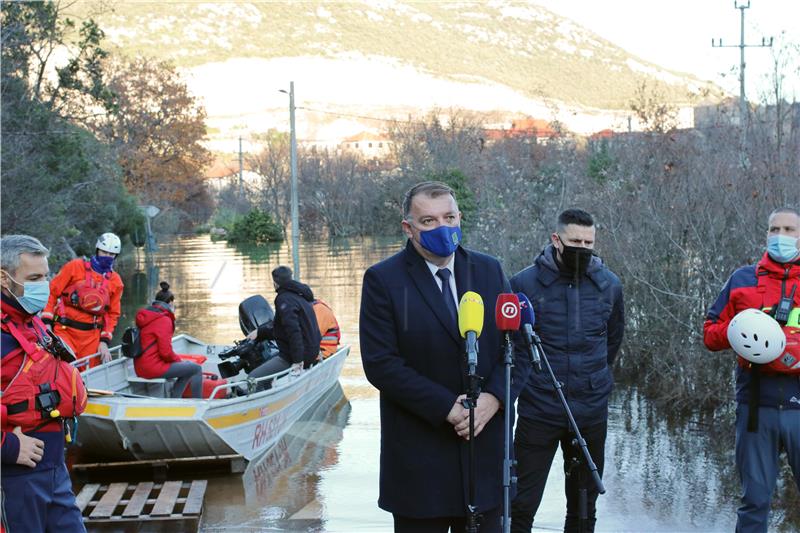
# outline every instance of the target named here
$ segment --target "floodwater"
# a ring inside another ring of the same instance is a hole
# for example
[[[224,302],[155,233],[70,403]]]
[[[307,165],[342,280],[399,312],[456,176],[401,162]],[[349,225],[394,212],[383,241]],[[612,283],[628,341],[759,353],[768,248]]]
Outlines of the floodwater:
[[[377,391],[367,382],[361,366],[358,339],[358,315],[361,279],[365,268],[402,248],[399,240],[358,240],[304,243],[300,251],[302,280],[335,310],[343,331],[343,342],[353,346],[339,384],[306,414],[269,453],[250,463],[245,473],[210,478],[201,532],[253,532],[272,531],[379,532],[392,530],[392,516],[377,508],[380,429]],[[597,531],[719,532],[733,530],[738,496],[733,457],[733,431],[729,417],[670,418],[649,405],[633,388],[619,387],[612,398],[604,482],[608,493],[599,498]],[[126,289],[121,330],[156,291],[159,280],[169,281],[176,296],[177,329],[211,343],[228,343],[243,336],[238,324],[238,303],[246,297],[261,293],[271,302],[274,297],[270,273],[277,264],[292,264],[287,244],[270,247],[232,247],[223,242],[212,243],[207,235],[162,242],[153,265],[124,265]],[[563,466],[557,454],[535,525],[535,531],[562,531],[565,510]],[[776,523],[784,513],[779,507],[773,514]]]

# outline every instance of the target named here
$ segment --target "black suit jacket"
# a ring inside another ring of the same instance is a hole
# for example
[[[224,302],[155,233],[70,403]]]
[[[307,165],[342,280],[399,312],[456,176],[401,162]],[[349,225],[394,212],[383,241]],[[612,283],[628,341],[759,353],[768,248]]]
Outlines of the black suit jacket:
[[[421,518],[465,515],[468,498],[468,442],[458,436],[446,418],[458,396],[467,390],[465,344],[442,302],[441,292],[424,260],[408,241],[405,250],[369,268],[364,277],[359,325],[362,362],[368,379],[380,392],[381,442],[379,507],[402,516]],[[459,247],[456,253],[454,269],[459,299],[467,291],[477,292],[483,298],[485,311],[483,330],[479,340],[478,374],[484,378],[482,391],[492,393],[502,404],[506,393],[501,334],[495,327],[494,306],[499,293],[510,292],[510,287],[499,263],[495,258]],[[477,463],[477,505],[480,512],[502,504],[503,406],[475,440]],[[520,351],[515,361],[511,408],[527,377],[530,364]]]

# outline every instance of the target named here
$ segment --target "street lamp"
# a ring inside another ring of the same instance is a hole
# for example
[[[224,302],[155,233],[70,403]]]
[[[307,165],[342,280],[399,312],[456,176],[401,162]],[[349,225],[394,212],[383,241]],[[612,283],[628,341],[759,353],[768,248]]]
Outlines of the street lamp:
[[[289,106],[290,114],[290,156],[291,178],[291,216],[292,238],[292,252],[294,279],[299,281],[300,277],[299,248],[299,231],[298,208],[297,173],[297,155],[295,121],[294,84],[291,80],[289,92],[282,90],[278,91],[289,95],[290,102]]]

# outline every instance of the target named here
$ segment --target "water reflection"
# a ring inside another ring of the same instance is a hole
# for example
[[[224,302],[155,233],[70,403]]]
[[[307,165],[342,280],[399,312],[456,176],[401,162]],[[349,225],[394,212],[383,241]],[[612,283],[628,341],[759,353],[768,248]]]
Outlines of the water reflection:
[[[326,495],[319,490],[320,474],[338,465],[339,445],[351,411],[350,405],[341,387],[336,385],[298,420],[270,451],[249,463],[245,473],[240,477],[216,478],[209,482],[202,531],[239,531],[244,529],[294,531],[322,530]]]
[[[733,449],[734,441],[730,413],[711,415],[696,414],[688,418],[673,416],[647,403],[635,389],[624,389],[616,394],[612,409],[607,456],[608,473],[606,477],[609,490],[604,498],[611,516],[634,517],[642,531],[729,531],[734,528],[738,486],[734,468]],[[633,526],[634,522],[627,521],[627,526]]]

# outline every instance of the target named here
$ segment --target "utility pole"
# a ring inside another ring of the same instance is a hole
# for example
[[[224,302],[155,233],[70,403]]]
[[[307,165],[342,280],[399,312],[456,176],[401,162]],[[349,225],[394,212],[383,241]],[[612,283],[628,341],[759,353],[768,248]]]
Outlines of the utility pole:
[[[734,0],[734,7],[740,10],[740,44],[736,45],[723,45],[721,37],[718,41],[712,38],[712,47],[718,48],[731,47],[738,47],[740,50],[740,70],[739,74],[740,90],[740,97],[739,101],[740,111],[741,156],[743,163],[746,161],[746,134],[748,114],[746,97],[745,92],[745,48],[750,47],[771,47],[773,43],[773,38],[767,40],[763,37],[761,44],[745,44],[745,9],[750,8],[750,0],[747,0],[746,4],[738,0]]]
[[[289,93],[290,103],[290,155],[291,177],[291,207],[292,229],[292,251],[294,279],[299,281],[300,277],[299,246],[299,226],[298,203],[297,164],[297,147],[295,121],[295,111],[294,82],[291,80]]]
[[[289,93],[285,90],[281,89],[278,91],[289,95],[290,105],[290,156],[291,178],[291,220],[292,242],[293,272],[294,279],[299,281],[300,277],[299,246],[298,194],[297,179],[297,147],[295,121],[295,115],[294,82],[290,81]]]
[[[242,138],[240,134],[239,139],[239,200],[242,201],[243,199],[243,159],[242,142]]]

